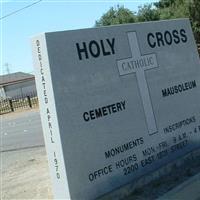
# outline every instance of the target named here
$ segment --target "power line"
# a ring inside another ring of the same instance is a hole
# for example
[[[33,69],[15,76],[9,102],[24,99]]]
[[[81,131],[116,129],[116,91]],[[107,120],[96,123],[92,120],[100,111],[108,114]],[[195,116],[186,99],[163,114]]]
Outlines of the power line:
[[[22,8],[12,12],[2,17],[0,17],[0,20],[4,19],[19,12],[32,6],[42,1],[43,0],[39,0],[39,1],[33,3],[26,6]]]

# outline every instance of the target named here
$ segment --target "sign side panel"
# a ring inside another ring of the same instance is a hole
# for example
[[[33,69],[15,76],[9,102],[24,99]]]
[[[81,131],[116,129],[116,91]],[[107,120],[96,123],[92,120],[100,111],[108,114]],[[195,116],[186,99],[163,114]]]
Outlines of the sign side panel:
[[[32,47],[33,59],[35,70],[36,85],[39,99],[40,110],[40,114],[42,123],[43,133],[48,157],[48,161],[54,192],[54,199],[70,199],[70,197],[64,161],[63,152],[60,139],[60,134],[57,117],[56,109],[54,99],[54,92],[53,92],[51,76],[48,56],[47,53],[47,48],[45,34],[32,38]]]

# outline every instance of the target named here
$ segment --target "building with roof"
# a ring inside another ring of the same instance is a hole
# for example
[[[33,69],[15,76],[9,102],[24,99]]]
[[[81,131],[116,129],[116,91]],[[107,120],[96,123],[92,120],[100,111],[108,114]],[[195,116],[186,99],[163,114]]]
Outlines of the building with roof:
[[[20,72],[16,72],[18,73],[14,73],[0,76],[0,98],[11,98],[21,96],[29,95],[30,93],[34,93],[36,94],[35,78],[34,75],[26,73]]]

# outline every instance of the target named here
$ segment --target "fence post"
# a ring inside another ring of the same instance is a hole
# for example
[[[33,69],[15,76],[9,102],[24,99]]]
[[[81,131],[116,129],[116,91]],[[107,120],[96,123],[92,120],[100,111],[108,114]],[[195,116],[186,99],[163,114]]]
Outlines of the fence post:
[[[32,106],[30,96],[27,96],[28,103],[30,108],[32,108]]]
[[[12,99],[9,99],[9,104],[12,112],[14,112],[13,104]]]

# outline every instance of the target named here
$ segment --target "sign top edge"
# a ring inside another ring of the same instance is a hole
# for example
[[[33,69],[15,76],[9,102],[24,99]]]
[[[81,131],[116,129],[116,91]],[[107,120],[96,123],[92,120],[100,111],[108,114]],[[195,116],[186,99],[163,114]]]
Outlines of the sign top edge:
[[[84,28],[68,30],[62,30],[46,32],[42,32],[34,35],[30,38],[33,38],[37,36],[46,35],[54,33],[69,32],[74,32],[88,30],[96,30],[94,29],[98,30],[99,28],[104,29],[109,29],[113,27],[131,26],[136,26],[142,24],[146,24],[153,23],[158,24],[156,23],[171,22],[175,22],[186,21],[190,22],[189,18],[179,18],[177,19],[173,19],[161,20],[155,21],[141,22],[133,23],[119,24],[107,26],[96,27],[88,28]]]

